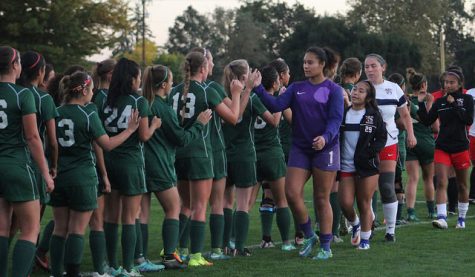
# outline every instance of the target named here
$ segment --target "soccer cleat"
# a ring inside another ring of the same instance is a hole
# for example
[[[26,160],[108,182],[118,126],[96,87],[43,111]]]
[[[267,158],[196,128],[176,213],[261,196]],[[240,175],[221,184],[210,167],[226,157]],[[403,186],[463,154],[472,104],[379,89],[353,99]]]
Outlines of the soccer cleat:
[[[109,275],[114,276],[120,276],[121,272],[122,274],[123,268],[121,267],[117,268],[119,269],[115,269],[112,267],[108,267],[106,271]]]
[[[268,241],[262,240],[260,244],[260,248],[264,249],[265,248],[274,248],[275,246],[272,240]]]
[[[398,225],[404,225],[408,223],[407,221],[403,219],[398,219],[400,220],[396,220],[396,225],[400,226]]]
[[[178,251],[180,259],[180,260],[185,261],[186,261],[190,258],[189,256],[189,252],[188,248],[180,248]]]
[[[184,269],[187,267],[186,264],[183,263],[176,259],[169,259],[171,260],[164,259],[162,262],[162,264],[166,267],[164,268],[168,270],[179,269]]]
[[[38,252],[35,256],[35,262],[38,267],[45,271],[50,272],[49,261],[47,256],[45,255],[38,255]]]
[[[368,250],[370,249],[370,245],[369,240],[361,240],[357,248],[359,250]]]
[[[457,221],[457,223],[455,227],[457,229],[465,229],[465,220],[466,219],[462,218],[459,217]]]
[[[252,255],[248,248],[245,248],[241,251],[237,249],[234,249],[233,252],[232,256],[237,257],[237,256],[248,257]]]
[[[362,225],[358,224],[352,227],[351,236],[351,244],[354,246],[358,246],[360,243],[360,236],[361,226]]]
[[[226,260],[231,258],[223,253],[223,251],[219,248],[215,248],[217,249],[214,249],[210,252],[208,252],[204,255],[206,259],[207,258],[213,260]]]
[[[282,244],[281,250],[284,251],[291,251],[296,250],[296,247],[291,243],[285,243],[287,244]]]
[[[341,237],[337,235],[333,235],[332,240],[333,243],[338,243],[336,244],[340,243],[343,243],[344,241]]]
[[[139,269],[133,268],[129,271],[122,269],[121,273],[120,273],[119,277],[143,277],[138,270]]]
[[[386,242],[394,243],[396,241],[395,234],[392,234],[386,233],[384,239],[385,243]]]
[[[304,245],[303,244],[304,240],[304,236],[302,232],[300,231],[296,233],[295,236],[294,244],[298,246]]]
[[[443,218],[439,218],[437,219],[432,221],[433,228],[434,227],[440,229],[447,229],[448,227],[447,221]]]
[[[228,248],[233,249],[231,250],[235,249],[235,240],[233,239],[231,239],[228,244]]]
[[[307,239],[304,239],[304,242],[302,247],[299,251],[299,255],[302,257],[308,257],[311,253],[313,248],[316,244],[317,240],[317,236],[315,235]]]
[[[326,260],[333,257],[331,249],[327,251],[322,248],[318,251],[317,255],[312,258],[314,260]]]
[[[421,220],[414,214],[409,214],[407,218],[407,221],[410,222],[418,222]]]
[[[145,260],[145,261],[135,267],[139,272],[156,272],[162,270],[166,268],[162,265],[160,264],[155,264],[148,260]]]
[[[106,272],[103,274],[102,275],[97,272],[93,272],[92,275],[92,277],[112,277],[112,275],[111,275]]]
[[[202,253],[197,253],[193,254],[190,254],[190,259],[188,265],[190,267],[207,266],[211,266],[214,264],[212,263],[207,261],[201,254]]]
[[[429,213],[428,216],[429,219],[437,219],[437,213],[433,212],[435,213]]]

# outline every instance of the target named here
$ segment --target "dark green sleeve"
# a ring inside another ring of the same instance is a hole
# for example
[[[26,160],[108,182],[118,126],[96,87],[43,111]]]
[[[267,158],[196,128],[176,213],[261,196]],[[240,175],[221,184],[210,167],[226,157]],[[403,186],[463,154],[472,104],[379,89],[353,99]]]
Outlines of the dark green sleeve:
[[[101,136],[106,134],[98,115],[97,112],[95,112],[91,114],[90,119],[90,126],[89,130],[91,134],[93,139],[99,138]]]
[[[57,113],[55,105],[53,100],[51,96],[50,95],[46,95],[40,99],[42,100],[41,110],[42,120],[46,122],[47,121],[54,118],[58,117],[58,113]]]
[[[143,97],[141,97],[138,101],[137,106],[138,104],[139,116],[142,117],[147,117],[149,114],[149,105],[147,100]]]
[[[206,89],[208,105],[212,109],[213,109],[224,100],[223,99],[220,95],[219,97],[219,95],[214,88],[209,87]]]
[[[252,97],[252,103],[253,113],[259,116],[262,116],[267,110],[266,108],[260,100],[260,99],[253,94],[251,97]]]
[[[34,97],[31,91],[27,89],[25,89],[20,93],[19,98],[19,104],[21,111],[22,115],[26,115],[30,114],[38,112],[37,111],[35,106],[35,102]]]
[[[196,121],[187,129],[181,127],[178,121],[177,115],[171,107],[167,109],[162,110],[161,117],[162,122],[161,129],[169,141],[174,142],[178,146],[185,146],[192,141],[195,140],[201,136],[201,132],[203,128],[202,124]]]

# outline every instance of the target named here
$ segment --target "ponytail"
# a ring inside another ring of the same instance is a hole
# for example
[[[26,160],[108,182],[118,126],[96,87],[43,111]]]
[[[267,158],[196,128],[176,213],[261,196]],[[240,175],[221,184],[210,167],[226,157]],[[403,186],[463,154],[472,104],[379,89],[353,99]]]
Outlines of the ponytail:
[[[59,85],[60,92],[64,97],[64,103],[68,103],[74,99],[80,98],[82,93],[84,89],[91,87],[93,85],[92,79],[87,73],[83,72],[77,72],[71,75],[67,75],[62,78]]]
[[[144,97],[148,100],[150,104],[154,101],[155,97],[155,93],[160,87],[163,83],[168,82],[171,74],[169,68],[165,66],[161,65],[154,66],[148,66],[144,71],[142,86],[142,93]]]
[[[14,48],[13,48],[9,46],[0,46],[0,75],[5,75],[10,73],[13,64],[18,61],[20,53]]]

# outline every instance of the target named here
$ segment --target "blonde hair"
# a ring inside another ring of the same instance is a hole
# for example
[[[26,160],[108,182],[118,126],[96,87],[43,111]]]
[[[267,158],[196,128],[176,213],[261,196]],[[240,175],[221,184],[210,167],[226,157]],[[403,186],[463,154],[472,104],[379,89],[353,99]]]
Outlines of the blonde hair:
[[[183,104],[181,114],[185,114],[185,108],[190,85],[190,81],[191,77],[195,75],[199,72],[200,68],[207,65],[207,59],[202,53],[198,52],[189,52],[185,58],[183,69],[184,73],[184,82],[182,98]],[[183,116],[182,121],[183,123],[184,118]]]
[[[235,79],[239,80],[244,75],[248,74],[249,70],[249,66],[247,61],[243,59],[238,59],[240,60],[235,60],[229,63],[224,69],[224,87],[229,96],[231,96],[230,87],[231,82]]]
[[[142,86],[142,92],[143,96],[147,99],[150,104],[154,101],[155,97],[155,91],[159,90],[160,85],[169,80],[170,76],[170,70],[168,67],[161,65],[156,65],[154,66],[149,66],[145,68],[143,77]]]

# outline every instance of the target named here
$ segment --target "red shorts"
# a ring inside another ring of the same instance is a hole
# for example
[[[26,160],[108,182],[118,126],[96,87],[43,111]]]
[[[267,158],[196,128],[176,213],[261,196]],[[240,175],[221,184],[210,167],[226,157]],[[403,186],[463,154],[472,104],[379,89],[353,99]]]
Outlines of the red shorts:
[[[467,169],[471,166],[470,155],[468,150],[467,150],[460,152],[451,154],[438,149],[435,149],[434,158],[434,162],[437,163],[446,165],[450,167],[451,166],[458,170]]]
[[[384,147],[380,153],[379,152],[379,157],[380,161],[388,160],[393,161],[397,161],[398,155],[398,147],[397,143],[395,144]]]
[[[475,161],[475,137],[473,136],[469,136],[470,143],[469,147],[470,151],[470,159],[473,161]]]
[[[355,176],[355,172],[346,172],[340,171],[340,178],[344,178],[353,177]]]

